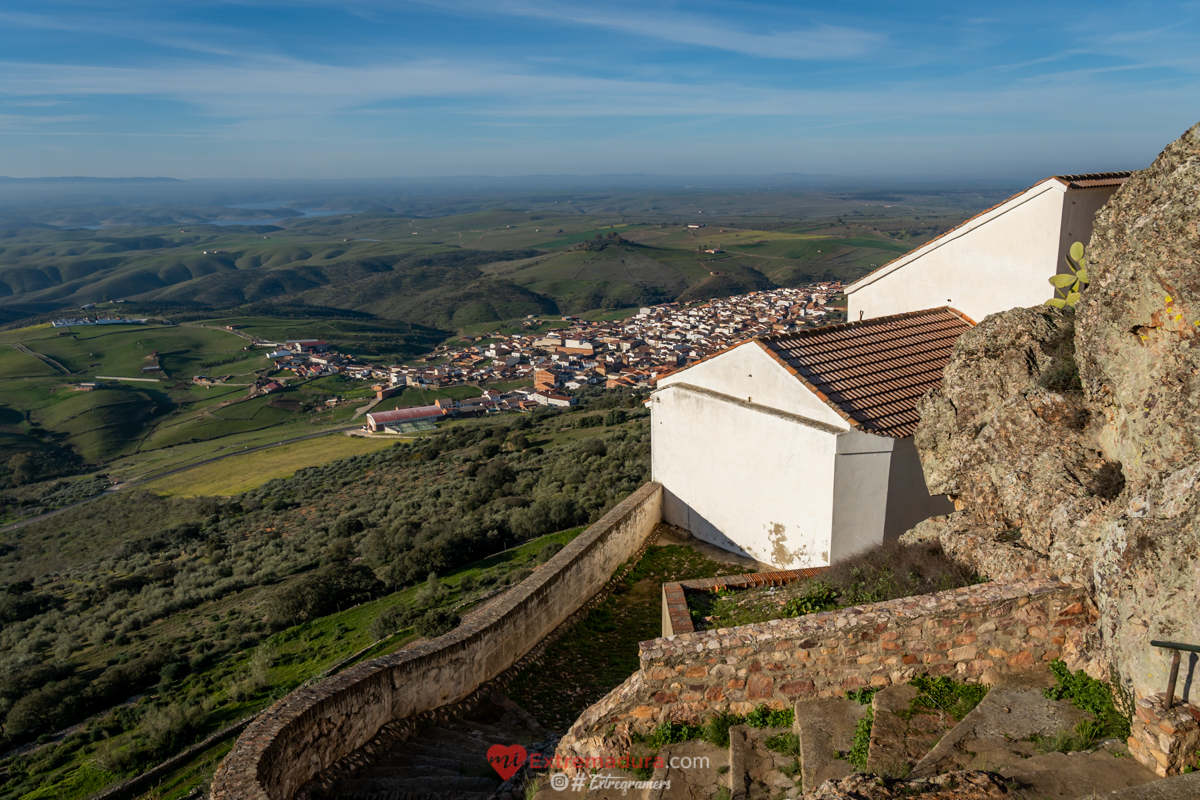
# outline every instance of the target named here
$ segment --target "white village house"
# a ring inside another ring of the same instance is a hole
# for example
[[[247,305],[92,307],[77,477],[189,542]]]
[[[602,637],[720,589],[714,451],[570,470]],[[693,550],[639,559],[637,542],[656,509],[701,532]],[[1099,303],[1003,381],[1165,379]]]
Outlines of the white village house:
[[[1052,176],[863,277],[846,288],[849,323],[752,340],[660,380],[652,399],[652,476],[664,485],[664,519],[707,541],[783,569],[826,565],[868,546],[900,535],[923,519],[953,510],[947,498],[929,496],[912,436],[918,421],[916,402],[939,383],[957,336],[993,312],[1038,305],[1054,296],[1049,277],[1068,271],[1066,258],[1072,243],[1089,241],[1095,214],[1129,176],[1130,172]]]
[[[751,340],[660,380],[652,399],[652,478],[664,485],[664,520],[687,530],[700,539],[783,569],[824,565],[886,538],[894,538],[924,518],[953,510],[947,498],[929,496],[912,439],[918,418],[914,405],[925,392],[938,385],[956,339],[972,324],[955,310],[946,307]]]
[[[1054,176],[1044,180],[855,281],[846,288],[848,319],[852,321],[949,305],[976,322],[998,311],[1041,304],[1054,295],[1048,279],[1055,274],[1067,272],[1066,258],[1072,242],[1088,243],[1096,213],[1132,173],[1117,172]]]

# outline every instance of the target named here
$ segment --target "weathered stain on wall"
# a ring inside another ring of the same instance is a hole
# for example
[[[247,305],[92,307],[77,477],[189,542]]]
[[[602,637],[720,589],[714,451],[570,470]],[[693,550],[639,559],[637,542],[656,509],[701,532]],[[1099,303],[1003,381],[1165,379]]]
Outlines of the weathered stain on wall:
[[[314,686],[296,691],[263,714],[239,739],[214,776],[212,800],[288,800],[317,775],[370,742],[384,725],[464,700],[480,686],[513,665],[605,585],[615,569],[637,552],[661,517],[662,486],[649,482],[559,552],[553,559],[492,606],[469,618],[461,627],[437,639],[356,666]]]

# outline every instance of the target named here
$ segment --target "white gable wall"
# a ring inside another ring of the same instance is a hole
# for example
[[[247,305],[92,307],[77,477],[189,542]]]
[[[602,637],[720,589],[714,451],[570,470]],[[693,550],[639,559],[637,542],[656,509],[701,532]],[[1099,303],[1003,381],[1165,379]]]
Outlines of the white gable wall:
[[[838,429],[793,414],[676,379],[652,395],[652,478],[664,485],[663,520],[691,531],[697,538],[783,569],[826,565],[830,559],[834,488],[834,462]],[[738,351],[762,351],[750,344],[698,366],[714,365]],[[771,363],[800,389],[808,391],[780,367]],[[690,379],[696,366],[679,374]],[[762,369],[755,374],[760,381],[769,373]]]
[[[1041,304],[1053,294],[1047,279],[1057,272],[1067,187],[1053,178],[1033,187],[999,207],[980,216],[852,284],[847,288],[848,320],[866,319],[950,305],[978,323],[991,313]]]
[[[726,352],[659,380],[657,385],[660,389],[681,382],[734,397],[740,400],[797,415],[847,431],[851,426],[836,412],[791,374],[755,341],[749,341]]]

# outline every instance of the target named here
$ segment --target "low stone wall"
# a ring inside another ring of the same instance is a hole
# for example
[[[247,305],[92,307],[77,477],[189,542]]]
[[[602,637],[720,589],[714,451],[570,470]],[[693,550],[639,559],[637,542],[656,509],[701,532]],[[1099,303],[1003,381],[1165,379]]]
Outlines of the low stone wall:
[[[603,588],[615,569],[639,551],[661,517],[662,485],[649,482],[583,533],[525,581],[442,637],[363,663],[318,684],[294,692],[259,717],[240,738],[213,777],[212,800],[288,800],[315,777],[371,742],[383,726],[454,704],[471,696],[479,687],[511,667]]]
[[[818,567],[801,569],[687,580],[663,584],[662,604],[663,612],[663,638],[695,631],[687,602],[686,591],[715,591],[723,589],[741,590],[767,586],[782,586],[795,581],[817,577],[829,567]]]
[[[1182,773],[1187,768],[1195,768],[1200,747],[1200,708],[1183,701],[1175,700],[1170,710],[1165,707],[1166,694],[1158,694],[1137,700],[1130,736],[1127,741],[1131,753],[1137,760],[1163,777]]]
[[[1070,664],[1077,658],[1082,637],[1099,616],[1083,588],[1051,579],[1035,579],[1007,584],[989,583],[938,593],[728,629],[683,634],[640,643],[641,669],[604,699],[587,709],[560,743],[559,753],[565,757],[590,756],[627,749],[630,732],[647,732],[662,721],[699,722],[717,711],[745,714],[761,703],[780,710],[803,698],[843,696],[847,690],[905,682],[917,674],[944,675],[975,683],[991,667],[1025,667],[1062,657]]]

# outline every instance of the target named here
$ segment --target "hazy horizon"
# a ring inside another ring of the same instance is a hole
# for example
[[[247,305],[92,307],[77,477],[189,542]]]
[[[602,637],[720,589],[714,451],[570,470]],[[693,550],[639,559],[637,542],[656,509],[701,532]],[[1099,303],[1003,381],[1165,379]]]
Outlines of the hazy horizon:
[[[555,0],[395,0],[368,0],[349,6],[329,0],[105,4],[91,0],[48,0],[32,10],[0,10],[0,63],[0,171],[13,177],[167,175],[183,179],[337,179],[626,174],[747,176],[804,173],[874,179],[999,179],[1141,168],[1200,117],[1200,8],[1195,4],[1017,3],[979,14],[947,2],[912,9],[874,1],[847,9],[779,2],[636,3],[614,0],[584,6]]]

